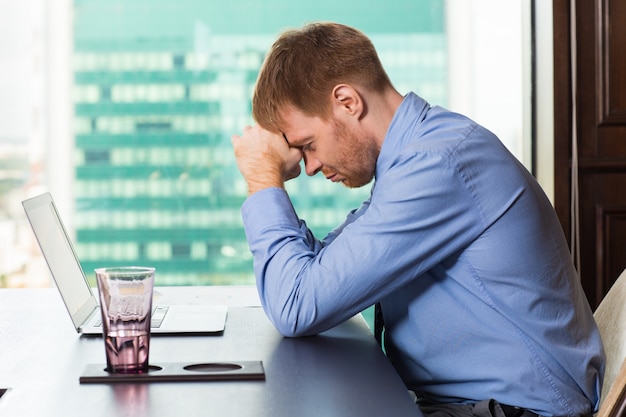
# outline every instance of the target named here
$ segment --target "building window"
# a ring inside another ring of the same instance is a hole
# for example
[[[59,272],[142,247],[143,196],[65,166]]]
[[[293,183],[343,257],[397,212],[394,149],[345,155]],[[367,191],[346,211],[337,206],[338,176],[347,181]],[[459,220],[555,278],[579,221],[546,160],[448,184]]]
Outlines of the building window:
[[[400,0],[392,2],[361,1],[357,10],[350,3],[318,2],[303,8],[299,2],[271,0],[262,4],[251,0],[224,2],[193,0],[182,2],[171,0],[85,0],[65,1],[46,15],[45,0],[34,0],[37,9],[23,33],[27,38],[20,44],[28,65],[56,68],[65,55],[44,42],[45,27],[70,28],[60,50],[68,52],[67,73],[57,80],[58,70],[42,71],[35,80],[22,81],[32,89],[24,114],[34,119],[19,121],[21,146],[6,147],[15,135],[5,129],[11,124],[0,124],[0,151],[21,154],[22,176],[0,176],[14,182],[0,182],[0,197],[7,195],[7,189],[19,189],[17,200],[26,198],[39,190],[51,190],[72,237],[85,272],[94,283],[93,268],[130,263],[157,266],[157,285],[253,284],[252,260],[241,224],[240,207],[246,197],[246,186],[236,167],[229,138],[251,122],[251,93],[264,55],[280,31],[316,20],[333,20],[360,28],[371,38],[394,85],[403,94],[413,90],[433,104],[448,107],[458,102],[449,81],[478,75],[471,63],[450,57],[451,40],[469,38],[458,29],[466,27],[472,13],[456,13],[457,23],[451,10],[482,2],[462,0]],[[342,221],[348,211],[359,206],[369,193],[369,186],[352,191],[319,177],[301,177],[286,184],[299,214],[320,238]],[[27,224],[16,222],[12,212],[0,228],[25,228],[27,233],[15,232],[5,245],[20,246],[26,260],[36,254],[31,244],[18,241],[29,233]],[[0,278],[23,269],[15,259],[0,259]],[[12,109],[9,102],[0,97],[0,110]],[[6,163],[0,166],[0,174],[15,170]],[[55,23],[61,7],[67,8],[60,23]],[[516,14],[523,0],[513,2]],[[66,96],[55,93],[67,86]],[[67,112],[58,104],[67,101]],[[0,163],[11,159],[0,154]],[[10,87],[13,80],[1,80]],[[67,125],[58,122],[67,116]],[[510,136],[522,137],[517,130]],[[508,128],[516,123],[502,122]],[[478,100],[483,94],[470,95]]]
[[[82,0],[75,3],[74,50],[74,86],[80,90],[96,85],[101,91],[99,99],[78,97],[74,105],[76,119],[89,117],[97,121],[90,131],[76,131],[76,148],[84,153],[75,170],[76,235],[80,247],[97,244],[86,259],[79,253],[85,271],[91,271],[97,266],[129,261],[115,256],[120,245],[131,242],[136,246],[134,264],[159,265],[158,285],[210,284],[217,282],[253,283],[252,262],[240,221],[240,207],[246,196],[246,187],[236,168],[229,138],[251,122],[250,113],[251,94],[264,54],[281,28],[299,25],[310,19],[296,7],[287,7],[290,11],[277,22],[268,5],[266,17],[250,2],[221,3],[218,10],[226,15],[240,15],[237,27],[246,29],[239,32],[224,23],[212,2],[197,1],[178,8],[172,0],[153,1],[141,20],[120,19],[117,3]],[[422,2],[401,1],[405,13],[423,18],[400,19],[394,27],[382,25],[379,12],[394,13],[392,9],[372,1],[353,24],[369,34],[379,50],[382,59],[397,87],[403,91],[418,90],[435,103],[445,105],[447,97],[447,72],[444,4],[442,0]],[[316,232],[324,234],[342,221],[347,211],[358,206],[370,190],[347,190],[317,178],[301,178],[288,185],[290,194]],[[319,15],[341,21],[341,7],[319,5]],[[131,17],[144,3],[126,2],[125,12]],[[107,15],[118,23],[115,28],[95,24]],[[99,234],[102,228],[114,228],[117,233]],[[159,24],[163,19],[176,22],[175,26]],[[110,186],[102,187],[107,178]]]

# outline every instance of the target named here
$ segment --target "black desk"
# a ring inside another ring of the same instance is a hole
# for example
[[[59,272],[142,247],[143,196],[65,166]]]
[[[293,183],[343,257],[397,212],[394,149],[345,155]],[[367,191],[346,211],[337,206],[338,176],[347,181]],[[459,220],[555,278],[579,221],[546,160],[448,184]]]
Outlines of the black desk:
[[[361,315],[317,337],[289,339],[279,335],[260,308],[254,287],[188,287],[184,288],[157,288],[162,302],[207,302],[229,304],[225,333],[220,336],[152,336],[150,362],[187,362],[191,363],[251,361],[262,360],[265,372],[265,381],[158,382],[145,384],[80,384],[79,379],[88,364],[105,362],[103,339],[82,337],[76,334],[56,289],[0,289],[0,389],[9,388],[0,399],[0,416],[18,417],[23,416],[91,416],[163,416],[278,417],[421,416],[398,376],[378,347]]]

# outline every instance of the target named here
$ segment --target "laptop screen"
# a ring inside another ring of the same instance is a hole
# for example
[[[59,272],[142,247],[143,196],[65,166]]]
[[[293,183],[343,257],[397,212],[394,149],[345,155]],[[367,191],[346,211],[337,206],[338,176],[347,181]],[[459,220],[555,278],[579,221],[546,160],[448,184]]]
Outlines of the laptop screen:
[[[92,297],[91,289],[86,284],[84,274],[75,253],[70,240],[58,214],[52,198],[48,192],[39,196],[24,201],[23,205],[44,256],[57,286],[73,319],[76,320],[76,315]]]

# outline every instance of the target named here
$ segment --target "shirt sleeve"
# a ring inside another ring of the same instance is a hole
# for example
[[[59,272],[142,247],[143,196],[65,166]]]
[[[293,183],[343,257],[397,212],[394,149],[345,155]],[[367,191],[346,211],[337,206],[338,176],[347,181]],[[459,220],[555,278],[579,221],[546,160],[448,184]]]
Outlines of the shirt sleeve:
[[[419,276],[434,265],[460,250],[481,232],[484,221],[467,183],[451,161],[440,155],[416,154],[399,161],[375,184],[370,201],[348,216],[347,222],[331,233],[325,244],[315,239],[303,220],[299,219],[285,191],[277,188],[264,190],[249,197],[242,207],[243,222],[254,259],[254,268],[261,301],[268,317],[284,336],[313,335],[328,329],[358,313]]]

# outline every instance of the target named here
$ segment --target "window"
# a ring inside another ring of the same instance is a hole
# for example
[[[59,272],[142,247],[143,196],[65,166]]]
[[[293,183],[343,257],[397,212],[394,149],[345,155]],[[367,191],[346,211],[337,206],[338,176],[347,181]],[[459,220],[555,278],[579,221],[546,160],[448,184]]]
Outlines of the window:
[[[240,210],[247,188],[236,168],[229,137],[251,123],[250,102],[255,80],[266,51],[281,30],[315,20],[333,20],[358,27],[371,37],[396,88],[403,93],[414,91],[432,103],[460,111],[495,130],[514,153],[528,165],[528,142],[523,135],[524,42],[524,1],[453,0],[336,2],[328,0],[306,3],[281,0],[224,2],[192,0],[76,0],[72,1],[28,0],[0,19],[0,27],[9,27],[19,42],[0,40],[0,63],[11,63],[0,75],[0,84],[15,93],[0,97],[0,134],[0,197],[5,202],[0,219],[3,240],[0,247],[0,285],[40,285],[24,279],[29,268],[40,268],[44,277],[48,276],[44,263],[31,261],[38,254],[18,201],[43,190],[51,190],[72,236],[85,273],[93,280],[93,268],[133,263],[157,267],[157,285],[253,284],[252,260],[241,225]],[[303,176],[287,184],[298,213],[320,237],[342,221],[347,211],[358,206],[369,193],[369,187],[351,191],[322,179]],[[27,21],[28,30],[10,22]],[[30,95],[19,94],[26,85]]]

